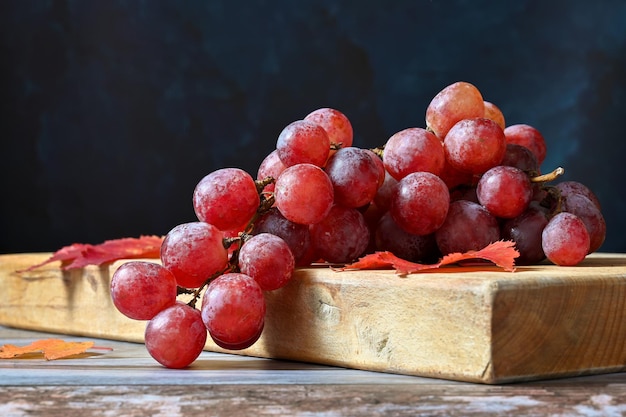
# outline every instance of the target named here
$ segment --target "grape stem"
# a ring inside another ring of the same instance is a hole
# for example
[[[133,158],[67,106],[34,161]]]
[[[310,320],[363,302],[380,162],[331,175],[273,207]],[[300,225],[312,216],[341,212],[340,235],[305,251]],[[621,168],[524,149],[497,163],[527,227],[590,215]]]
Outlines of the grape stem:
[[[559,176],[563,175],[565,171],[563,167],[559,167],[549,173],[537,176],[532,177],[531,176],[530,181],[534,183],[541,183],[553,181],[559,177]]]
[[[192,299],[186,304],[195,309],[196,304],[200,297],[202,290],[213,280],[221,275],[231,272],[235,271],[237,267],[235,263],[229,262],[227,266],[222,270],[215,273],[210,277],[198,288],[192,291],[188,290],[183,293],[189,294],[193,294]],[[179,286],[179,294],[181,293]]]
[[[257,181],[256,179],[255,183],[257,191],[261,196],[263,192],[263,190],[266,186],[275,182],[275,178],[269,176]]]
[[[223,238],[223,245],[227,250],[234,244],[239,245],[233,252],[226,267],[222,270],[215,273],[210,277],[197,289],[191,290],[179,287],[178,294],[193,294],[192,298],[187,304],[194,309],[197,302],[203,289],[213,280],[222,275],[231,272],[236,272],[239,270],[238,259],[240,249],[244,242],[251,237],[255,222],[262,216],[269,211],[274,204],[275,198],[273,193],[267,193],[263,191],[266,186],[276,181],[273,177],[267,177],[263,179],[255,181],[255,184],[260,197],[259,207],[242,232],[236,237]]]
[[[370,149],[370,150],[382,159],[384,154],[384,145],[379,147]]]
[[[259,218],[265,214],[271,209],[275,202],[275,198],[273,193],[260,193],[261,200],[258,208],[254,215],[248,223],[244,229],[243,233],[247,234],[251,234],[254,228],[254,224]]]

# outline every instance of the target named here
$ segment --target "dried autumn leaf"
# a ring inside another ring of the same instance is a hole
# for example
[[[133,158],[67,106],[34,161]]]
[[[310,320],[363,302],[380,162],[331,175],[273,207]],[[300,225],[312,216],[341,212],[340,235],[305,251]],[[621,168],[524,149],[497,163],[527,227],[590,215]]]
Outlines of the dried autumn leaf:
[[[438,263],[432,264],[421,264],[412,262],[399,258],[390,252],[378,252],[364,256],[357,261],[353,263],[337,269],[338,271],[349,270],[394,268],[398,274],[404,275],[410,274],[429,269],[433,269],[467,260],[473,260],[480,259],[489,261],[500,267],[506,271],[515,271],[514,265],[515,259],[519,254],[512,241],[499,241],[490,244],[481,250],[462,253],[454,253],[444,256]]]
[[[26,346],[21,347],[9,344],[0,346],[0,359],[8,359],[18,357],[23,355],[41,352],[46,360],[52,360],[64,358],[83,353],[94,346],[94,342],[90,341],[84,342],[68,342],[58,339],[42,339],[34,342]]]
[[[122,259],[153,258],[159,258],[160,254],[160,247],[164,237],[157,236],[142,236],[139,238],[125,238],[109,240],[97,245],[77,243],[64,247],[57,251],[49,258],[43,262],[32,266],[20,272],[29,271],[56,261],[61,261],[63,270],[82,268],[88,265],[100,265]]]
[[[478,251],[471,251],[464,253],[454,253],[444,256],[439,265],[447,265],[466,260],[479,259],[486,260],[491,262],[507,271],[511,272],[515,270],[515,260],[519,255],[519,251],[516,249],[513,241],[499,241],[490,244],[484,248]]]

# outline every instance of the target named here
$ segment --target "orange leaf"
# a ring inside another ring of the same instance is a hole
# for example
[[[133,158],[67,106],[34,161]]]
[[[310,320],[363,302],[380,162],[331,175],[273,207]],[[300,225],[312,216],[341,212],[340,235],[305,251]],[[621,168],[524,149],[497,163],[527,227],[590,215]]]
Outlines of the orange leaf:
[[[440,263],[440,266],[452,264],[464,260],[481,259],[489,261],[504,269],[506,271],[513,272],[515,269],[515,260],[519,255],[513,241],[499,241],[490,244],[484,248],[478,251],[470,251],[462,254],[460,253],[455,253],[444,256]]]
[[[357,261],[353,263],[337,269],[338,271],[349,270],[394,268],[398,274],[405,275],[429,269],[434,269],[466,260],[483,259],[491,262],[509,272],[515,271],[514,262],[519,253],[514,246],[514,242],[510,241],[499,241],[490,244],[481,250],[462,253],[454,253],[444,256],[438,263],[432,264],[421,264],[412,262],[399,258],[390,252],[378,252],[364,256]]]
[[[34,342],[26,346],[21,347],[8,344],[0,346],[0,359],[6,359],[18,357],[27,354],[42,352],[45,360],[53,360],[67,357],[83,353],[94,346],[94,342],[90,341],[84,342],[68,342],[58,339],[42,339]]]
[[[160,258],[160,248],[164,237],[154,236],[142,236],[139,238],[124,238],[106,241],[103,243],[96,245],[77,243],[61,248],[45,261],[18,272],[23,272],[35,269],[55,261],[61,261],[63,270],[82,268],[88,265],[100,265],[122,259],[153,258]]]

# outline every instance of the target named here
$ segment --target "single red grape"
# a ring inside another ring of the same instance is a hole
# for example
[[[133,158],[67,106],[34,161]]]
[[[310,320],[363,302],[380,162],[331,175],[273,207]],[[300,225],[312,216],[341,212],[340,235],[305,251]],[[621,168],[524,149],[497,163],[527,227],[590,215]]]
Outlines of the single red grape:
[[[500,164],[506,151],[506,143],[503,130],[494,121],[484,118],[462,119],[449,130],[444,142],[444,150],[447,161],[455,168],[460,171],[479,175],[491,168]]]
[[[316,254],[326,261],[333,263],[347,263],[353,261],[358,257],[363,254],[369,243],[370,233],[363,216],[358,210],[337,205],[335,205],[323,220],[311,226],[311,235],[312,241]]]
[[[435,233],[435,238],[440,251],[444,255],[458,252],[462,253],[474,250],[478,250],[482,249],[489,244],[500,240],[500,229],[497,219],[478,203],[465,200],[451,202],[445,222],[442,225]]]
[[[287,243],[281,238],[275,235],[268,233],[262,233],[253,236],[244,242],[239,253],[239,266],[242,273],[250,276],[258,283],[262,290],[267,291],[271,291],[282,287],[290,281],[293,275],[295,263],[294,257]]]
[[[121,265],[114,273],[111,279],[110,287],[112,300],[116,308],[127,317],[137,320],[148,320],[164,309],[176,303],[177,287],[176,278],[169,270],[154,262],[138,261],[130,261]]]
[[[328,160],[325,170],[333,185],[335,203],[346,207],[355,208],[361,207],[367,204],[373,200],[377,191],[380,174],[379,167],[369,154],[365,150],[354,147],[346,147],[338,150]]]
[[[274,192],[276,206],[284,217],[291,221],[301,224],[313,224],[322,220],[329,213],[334,201],[334,191],[332,182],[326,173],[320,168],[311,164],[297,164],[286,169],[277,179]]]
[[[482,176],[477,185],[476,192],[479,202],[496,217],[505,218],[513,218],[518,216],[527,209],[533,196],[533,189],[528,175],[519,169],[514,167],[501,165],[490,169]]]
[[[199,310],[182,303],[177,303],[160,312],[148,322],[145,331],[145,346],[150,355],[158,362],[168,368],[185,368],[194,362],[202,352],[207,339],[207,331],[204,325]]]
[[[542,232],[542,247],[545,254],[550,261],[557,265],[564,266],[573,266],[579,264],[586,256],[589,252],[590,244],[590,239],[584,222],[574,214],[566,212],[561,212],[550,219],[548,223]]]
[[[394,221],[403,229],[409,233],[423,235],[434,233],[444,223],[448,210],[450,197],[448,187],[438,176],[427,172],[418,172],[407,175],[397,185],[391,200],[390,211]]]
[[[204,177],[197,185],[193,194],[193,204],[195,212],[199,220],[213,225],[223,231],[235,229],[242,227],[250,220],[257,210],[260,203],[260,198],[253,178],[246,171],[236,168],[224,168],[215,171]]]
[[[426,110],[426,126],[439,138],[443,141],[452,126],[461,120],[484,116],[484,100],[479,90],[473,85],[467,82],[460,81],[447,86],[433,97]]]
[[[315,165],[320,167],[324,166],[328,158],[330,150],[330,140],[326,131],[319,125],[311,121],[299,120],[291,123],[283,129],[278,138],[276,147],[279,157],[285,166],[289,167],[298,164],[306,163]]]
[[[384,148],[383,161],[386,169],[395,179],[399,180],[411,173],[422,171],[430,172],[436,175],[440,174],[444,167],[445,159],[444,150],[440,139],[431,132],[421,128],[409,128],[398,132],[391,136],[387,141]]]
[[[264,324],[266,306],[263,291],[257,282],[251,277],[242,273],[227,273],[213,280],[207,288],[202,301],[201,314],[202,320],[214,342],[222,348],[234,350],[243,349],[252,345],[260,337]]]
[[[202,222],[191,222],[176,226],[169,231],[162,243],[160,256],[163,265],[173,273],[179,286],[187,288],[197,288],[204,284],[206,280],[226,267],[228,260],[228,252],[223,243],[224,234],[213,225]]]

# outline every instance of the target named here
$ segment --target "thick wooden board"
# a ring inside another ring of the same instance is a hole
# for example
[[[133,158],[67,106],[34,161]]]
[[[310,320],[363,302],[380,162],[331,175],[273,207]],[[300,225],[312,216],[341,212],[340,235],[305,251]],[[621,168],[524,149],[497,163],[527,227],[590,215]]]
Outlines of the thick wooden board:
[[[492,384],[559,377],[626,371],[626,254],[594,254],[578,267],[560,267],[549,265],[522,267],[512,274],[493,267],[451,267],[401,278],[390,271],[360,271],[336,272],[326,267],[299,269],[292,283],[283,289],[267,294],[268,312],[263,336],[253,347],[239,352],[246,355],[317,363],[351,368]],[[14,327],[137,342],[143,341],[144,322],[130,320],[118,313],[110,301],[109,278],[121,262],[105,267],[88,267],[82,270],[63,272],[55,263],[30,272],[14,272],[48,258],[49,254],[0,255],[0,324]],[[208,341],[207,350],[224,351]]]

